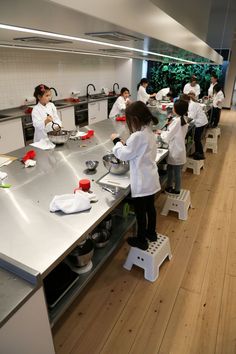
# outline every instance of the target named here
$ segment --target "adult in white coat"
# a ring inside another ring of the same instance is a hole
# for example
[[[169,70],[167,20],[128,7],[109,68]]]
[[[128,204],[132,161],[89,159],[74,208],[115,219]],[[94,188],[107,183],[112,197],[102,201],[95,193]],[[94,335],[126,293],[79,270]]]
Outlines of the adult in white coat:
[[[47,132],[52,131],[52,122],[56,123],[59,125],[54,125],[54,129],[58,129],[63,125],[58,115],[57,110],[54,104],[50,101],[51,97],[51,93],[50,88],[43,84],[41,84],[35,87],[34,96],[36,99],[36,105],[33,109],[31,114],[32,116],[33,125],[35,129],[34,136],[34,142],[37,142],[43,139],[47,138]]]
[[[192,76],[190,79],[190,82],[185,85],[183,91],[184,94],[194,93],[196,98],[197,100],[200,94],[200,86],[197,82],[197,80],[196,76]]]
[[[164,142],[168,144],[169,153],[167,159],[168,166],[167,167],[167,182],[166,193],[171,194],[179,194],[181,187],[181,171],[183,166],[186,162],[186,155],[185,138],[188,128],[188,126],[185,115],[186,117],[188,110],[188,103],[183,100],[176,100],[174,104],[173,112],[177,115],[172,120],[168,126],[166,131],[159,131],[161,138]]]
[[[163,95],[164,97],[167,96],[169,93],[170,95],[170,87],[166,87],[168,88],[164,88],[158,91],[156,95],[156,100],[159,101],[163,99]]]
[[[128,106],[126,110],[126,121],[131,134],[124,145],[117,136],[118,135],[113,133],[111,137],[115,145],[112,151],[116,157],[124,161],[129,161],[130,167],[130,180],[131,190],[138,227],[137,233],[137,237],[128,238],[128,242],[131,246],[140,248],[144,250],[148,248],[148,244],[147,239],[153,241],[157,241],[156,228],[156,212],[154,202],[155,193],[161,189],[160,185],[158,172],[155,160],[157,150],[155,137],[150,126],[151,122],[158,124],[158,119],[152,115],[150,111],[143,102],[137,101]]]
[[[213,90],[215,85],[218,84],[218,77],[217,75],[213,73],[212,75],[211,73],[211,82],[210,86],[208,90],[208,97],[211,97],[209,98],[213,97]]]
[[[147,79],[146,78],[142,78],[139,83],[137,87],[138,92],[137,95],[137,101],[141,101],[146,104],[148,101],[150,97],[155,97],[156,95],[156,93],[150,94],[147,93],[146,90],[149,83]]]
[[[123,87],[120,92],[120,95],[114,103],[109,115],[109,118],[113,118],[117,116],[121,116],[124,115],[125,110],[127,106],[130,102],[129,98],[130,94],[130,93],[128,89],[129,88]]]
[[[195,151],[193,155],[191,156],[196,160],[200,160],[205,159],[201,140],[204,129],[208,123],[208,120],[206,115],[200,103],[196,102],[195,96],[194,94],[191,94],[187,95],[182,95],[181,98],[187,101],[189,105],[188,108],[188,117],[193,119],[195,126],[194,138],[195,146]]]
[[[216,84],[213,89],[213,103],[211,119],[210,125],[214,128],[216,128],[218,125],[220,118],[223,102],[225,97],[221,87],[219,84]]]

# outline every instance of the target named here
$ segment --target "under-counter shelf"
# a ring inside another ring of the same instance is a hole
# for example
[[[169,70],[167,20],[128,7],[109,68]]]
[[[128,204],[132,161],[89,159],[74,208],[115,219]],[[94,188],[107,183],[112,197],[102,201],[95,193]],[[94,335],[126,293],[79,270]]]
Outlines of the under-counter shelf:
[[[99,249],[95,249],[94,254],[92,260],[93,266],[91,270],[83,274],[80,274],[79,277],[72,287],[67,291],[63,297],[57,304],[53,309],[49,309],[49,316],[52,327],[72,303],[85,287],[98,271],[105,262],[117,248],[121,243],[125,234],[135,223],[135,215],[128,215],[127,218],[123,218],[123,216],[117,215],[113,215],[112,218],[112,232],[111,236],[110,241],[104,248]]]

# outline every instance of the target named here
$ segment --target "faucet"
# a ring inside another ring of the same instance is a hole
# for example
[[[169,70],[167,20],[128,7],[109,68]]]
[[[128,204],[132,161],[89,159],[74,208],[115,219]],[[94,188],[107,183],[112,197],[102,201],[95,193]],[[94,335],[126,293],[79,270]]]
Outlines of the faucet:
[[[113,86],[113,94],[117,93],[115,91],[115,87],[116,85],[119,90],[119,84],[118,83],[114,83]]]
[[[92,86],[95,92],[96,90],[96,89],[94,85],[92,84],[88,84],[86,90],[86,95],[88,99],[89,95],[89,91],[88,93],[89,86]]]
[[[53,87],[50,87],[50,90],[53,90],[55,94],[55,96],[58,96],[57,90]],[[52,100],[51,101],[52,103]]]

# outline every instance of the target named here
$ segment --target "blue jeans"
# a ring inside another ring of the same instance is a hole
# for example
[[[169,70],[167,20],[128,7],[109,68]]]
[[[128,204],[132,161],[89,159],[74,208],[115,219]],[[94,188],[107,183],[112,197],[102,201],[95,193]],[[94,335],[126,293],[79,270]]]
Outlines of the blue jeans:
[[[172,165],[168,164],[167,169],[167,188],[172,187],[177,191],[180,191],[181,187],[181,174],[183,165]]]

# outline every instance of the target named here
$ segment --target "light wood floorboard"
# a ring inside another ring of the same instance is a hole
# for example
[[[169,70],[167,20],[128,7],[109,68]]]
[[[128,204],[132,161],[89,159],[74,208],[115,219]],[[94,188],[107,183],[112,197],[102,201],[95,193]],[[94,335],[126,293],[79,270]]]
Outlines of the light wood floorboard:
[[[141,269],[134,266],[130,273],[122,267],[128,252],[128,247],[125,242],[115,255],[109,260],[87,288],[72,305],[53,329],[54,344],[57,354],[175,354],[236,354],[236,112],[223,110],[220,124],[221,128],[221,136],[218,140],[218,155],[207,151],[204,169],[198,177],[188,170],[183,175],[183,187],[191,191],[192,208],[187,221],[180,221],[175,213],[171,213],[166,217],[160,215],[166,196],[162,193],[155,202],[158,214],[157,227],[158,232],[167,235],[170,239],[173,256],[171,261],[166,260],[162,266],[158,280],[152,283],[145,280]]]

